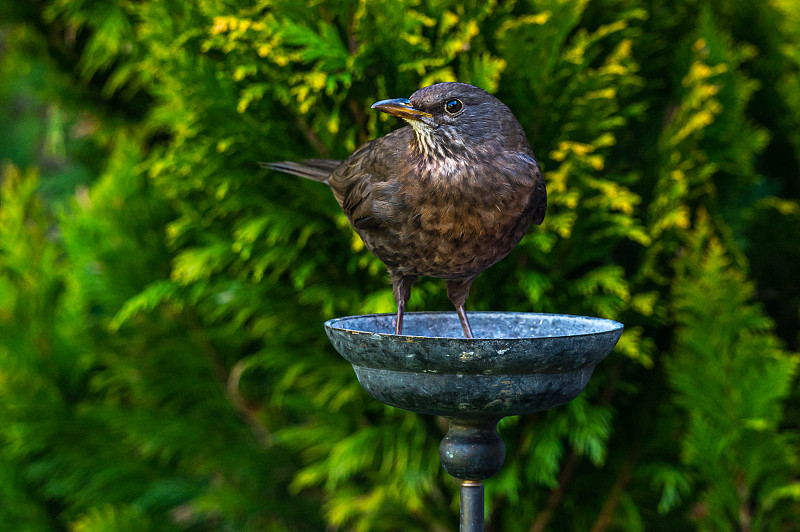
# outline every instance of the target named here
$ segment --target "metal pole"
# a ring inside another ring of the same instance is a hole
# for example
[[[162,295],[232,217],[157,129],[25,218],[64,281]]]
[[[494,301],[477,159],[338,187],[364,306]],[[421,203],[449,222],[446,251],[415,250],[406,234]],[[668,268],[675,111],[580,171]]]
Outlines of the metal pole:
[[[464,480],[461,484],[460,493],[460,532],[484,532],[484,487],[481,481]]]

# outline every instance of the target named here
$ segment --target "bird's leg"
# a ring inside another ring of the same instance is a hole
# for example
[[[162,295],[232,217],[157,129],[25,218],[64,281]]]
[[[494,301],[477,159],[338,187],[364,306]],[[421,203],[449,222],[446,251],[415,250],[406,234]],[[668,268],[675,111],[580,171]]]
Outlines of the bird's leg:
[[[448,297],[454,305],[460,320],[464,333],[465,337],[469,338],[473,338],[473,334],[464,309],[464,305],[474,278],[463,280],[449,280],[447,283],[447,291]]]
[[[417,277],[413,276],[397,276],[393,275],[392,278],[393,293],[397,308],[397,313],[395,333],[398,335],[402,334],[403,317],[406,304],[410,296],[411,287]]]

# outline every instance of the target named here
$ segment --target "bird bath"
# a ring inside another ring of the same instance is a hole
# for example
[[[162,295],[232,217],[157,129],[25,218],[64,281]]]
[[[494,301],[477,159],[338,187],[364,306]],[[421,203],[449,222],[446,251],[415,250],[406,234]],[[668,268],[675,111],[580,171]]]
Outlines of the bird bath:
[[[578,396],[588,382],[594,368],[615,347],[624,326],[612,320],[568,315],[502,312],[470,312],[469,316],[476,338],[464,339],[458,316],[453,312],[414,312],[405,314],[402,336],[389,333],[394,330],[394,314],[384,314],[346,317],[329,320],[324,325],[333,346],[353,367],[361,385],[373,397],[389,405],[421,413],[444,416],[449,422],[449,431],[440,444],[440,461],[449,474],[461,480],[461,532],[483,532],[483,480],[494,475],[501,469],[505,456],[505,446],[496,429],[497,422],[503,417],[547,410],[566,403]]]

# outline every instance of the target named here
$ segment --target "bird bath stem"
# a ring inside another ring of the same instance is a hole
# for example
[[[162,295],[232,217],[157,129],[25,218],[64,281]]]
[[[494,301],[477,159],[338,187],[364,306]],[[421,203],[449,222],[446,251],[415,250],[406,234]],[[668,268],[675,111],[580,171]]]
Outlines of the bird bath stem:
[[[484,487],[481,481],[462,480],[460,490],[460,532],[483,532],[484,528]]]
[[[505,456],[505,446],[496,429],[497,422],[504,417],[551,409],[575,398],[585,387],[595,367],[615,346],[623,330],[622,323],[604,319],[565,315],[503,312],[476,312],[468,314],[476,338],[463,338],[461,325],[455,313],[419,312],[405,314],[403,335],[390,334],[394,329],[394,316],[386,314],[337,318],[325,323],[326,332],[337,351],[352,364],[361,385],[375,398],[389,405],[425,414],[439,415],[448,419],[449,429],[440,445],[440,461],[450,475],[461,480],[461,532],[483,532],[484,487],[481,481],[494,475],[501,469]]]

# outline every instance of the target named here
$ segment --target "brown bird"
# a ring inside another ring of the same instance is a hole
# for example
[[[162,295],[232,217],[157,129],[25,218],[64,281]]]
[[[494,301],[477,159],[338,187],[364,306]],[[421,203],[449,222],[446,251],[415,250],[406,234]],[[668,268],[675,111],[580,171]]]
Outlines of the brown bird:
[[[386,265],[390,274],[397,311],[395,334],[402,334],[403,315],[412,285],[419,276],[428,276],[446,280],[448,297],[456,308],[465,336],[473,337],[464,307],[472,281],[483,271],[509,254],[526,233],[531,223],[541,224],[546,208],[546,190],[542,174],[522,128],[508,107],[484,90],[467,84],[451,82],[433,85],[419,90],[407,98],[384,100],[371,105],[376,109],[405,120],[410,124],[365,144],[343,161],[312,159],[301,162],[265,163],[265,167],[326,183],[368,249]]]

